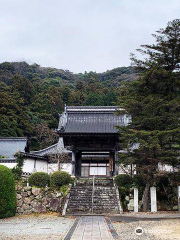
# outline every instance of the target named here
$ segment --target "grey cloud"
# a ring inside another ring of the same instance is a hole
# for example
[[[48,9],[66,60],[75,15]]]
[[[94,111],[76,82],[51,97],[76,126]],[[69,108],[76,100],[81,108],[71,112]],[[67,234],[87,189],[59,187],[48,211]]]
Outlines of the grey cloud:
[[[141,44],[154,42],[151,34],[161,27],[165,27],[168,21],[179,18],[180,4],[180,0],[150,0],[54,0],[0,0],[0,62],[7,61],[29,60],[37,63],[43,66],[50,66],[59,68],[68,69],[75,72],[94,71],[100,72],[120,66],[126,66],[130,65],[129,54],[135,51]]]

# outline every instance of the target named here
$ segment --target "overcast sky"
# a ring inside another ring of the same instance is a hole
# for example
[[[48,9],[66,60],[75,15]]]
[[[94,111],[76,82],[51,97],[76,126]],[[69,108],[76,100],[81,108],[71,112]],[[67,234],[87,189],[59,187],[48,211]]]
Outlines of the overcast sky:
[[[43,66],[47,66],[65,69],[75,72],[93,71],[102,72],[117,67],[130,65],[129,54],[142,44],[151,43],[153,42],[152,34],[161,27],[165,27],[167,22],[180,17],[180,0],[0,0],[0,62],[7,61],[26,61],[31,64],[35,62]]]

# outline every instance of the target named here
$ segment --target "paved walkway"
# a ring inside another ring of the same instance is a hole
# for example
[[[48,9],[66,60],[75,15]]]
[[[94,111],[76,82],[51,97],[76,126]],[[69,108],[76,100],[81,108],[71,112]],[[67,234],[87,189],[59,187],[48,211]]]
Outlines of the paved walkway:
[[[109,232],[109,228],[104,217],[100,216],[85,216],[81,217],[79,222],[71,238],[71,240],[113,240],[113,238],[110,231]]]

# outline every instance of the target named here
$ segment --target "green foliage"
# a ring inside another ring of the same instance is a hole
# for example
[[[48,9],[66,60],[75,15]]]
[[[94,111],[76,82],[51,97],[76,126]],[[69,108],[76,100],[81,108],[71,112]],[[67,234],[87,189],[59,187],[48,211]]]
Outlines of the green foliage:
[[[143,186],[144,188],[146,180],[146,176],[142,174],[135,174],[134,176],[133,174],[132,182],[133,180],[133,185],[138,188]]]
[[[115,182],[118,187],[123,187],[128,189],[129,188],[132,186],[132,179],[130,175],[126,174],[120,174],[115,177]]]
[[[16,211],[17,204],[16,203],[16,199],[15,184],[14,180],[13,175],[11,172],[11,170],[6,167],[2,165],[0,165],[0,218],[10,217],[15,215]]]
[[[180,57],[180,20],[175,20],[168,23],[167,27],[158,31],[153,36],[155,37],[156,43],[152,45],[143,45],[140,52],[148,56],[143,60],[138,60],[133,56],[133,60],[137,67],[142,70],[141,76],[138,80],[126,85],[126,88],[121,89],[121,99],[120,97],[121,107],[125,108],[127,114],[131,115],[132,119],[131,123],[126,128],[119,128],[121,145],[128,150],[126,154],[120,154],[120,163],[126,166],[130,164],[135,164],[137,173],[146,175],[145,181],[147,190],[156,183],[156,179],[158,175],[158,163],[171,165],[174,168],[180,165],[179,153],[180,147],[180,80],[179,82],[180,74],[179,67]],[[146,196],[144,199],[148,200],[149,191],[145,191]],[[139,144],[138,148],[134,149],[132,148],[135,143]],[[148,202],[146,200],[146,206],[148,206]]]
[[[180,185],[180,170],[179,172],[174,174],[174,179],[177,185]]]
[[[60,187],[60,192],[64,195],[62,196],[66,196],[67,195],[69,191],[69,187],[66,185],[64,185]]]
[[[71,183],[71,177],[67,172],[61,171],[56,171],[58,172],[54,172],[51,176],[50,183],[51,187],[59,188],[64,185],[66,185],[70,183]]]
[[[47,173],[43,172],[35,172],[37,173],[33,173],[28,179],[28,183],[29,181],[30,186],[41,187],[45,187],[49,185],[50,179],[49,175]]]
[[[29,137],[32,149],[37,150],[42,147],[48,147],[50,142],[46,140],[47,134],[49,137],[50,129],[58,127],[59,115],[64,109],[64,104],[77,106],[86,105],[117,105],[117,97],[119,94],[119,87],[123,81],[136,78],[131,67],[114,69],[100,74],[94,72],[75,74],[71,72],[53,68],[43,68],[36,64],[30,65],[24,62],[14,62],[10,63],[7,62],[0,64],[0,111],[0,136],[8,137],[12,136],[17,137],[25,136]],[[39,137],[39,131],[36,130],[40,126],[47,126],[49,133]],[[53,144],[57,141],[54,140]]]
[[[22,170],[24,162],[24,159],[22,154],[18,153],[15,154],[17,164],[16,165],[16,166],[12,168],[12,172],[14,176],[15,181],[16,180],[20,180],[22,176],[23,170]]]

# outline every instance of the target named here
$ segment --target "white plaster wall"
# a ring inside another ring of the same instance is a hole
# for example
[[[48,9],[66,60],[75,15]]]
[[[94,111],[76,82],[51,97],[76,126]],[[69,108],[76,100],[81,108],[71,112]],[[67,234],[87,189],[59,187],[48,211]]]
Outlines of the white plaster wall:
[[[57,163],[50,163],[52,164],[48,164],[48,174],[52,173],[56,171],[58,171],[58,167]]]
[[[30,173],[34,172],[34,167],[35,165],[35,170],[38,172],[46,172],[48,171],[47,162],[48,161],[42,160],[26,159],[25,158],[23,168],[23,172],[27,172]]]
[[[60,169],[61,171],[65,171],[69,173],[71,176],[72,170],[72,164],[70,163],[61,163],[60,165]],[[56,163],[50,163],[52,164],[48,164],[48,173],[52,173],[56,171],[58,171],[58,164]]]
[[[70,163],[63,163],[61,164],[60,165],[61,171],[65,171],[69,173],[71,176],[72,170],[72,164]]]
[[[178,170],[176,169],[172,169],[174,168],[170,165],[164,164],[159,163],[158,166],[159,171],[172,172]]]
[[[23,172],[32,173],[34,169],[34,159],[25,159],[24,162],[23,168]]]
[[[47,161],[40,160],[36,160],[36,171],[39,172],[44,172],[48,173],[48,165]]]
[[[131,174],[131,165],[129,165],[125,167],[123,165],[119,165],[118,168],[118,174]],[[136,165],[133,165],[132,168],[133,174],[136,174]]]
[[[0,163],[0,165],[3,165],[11,169],[16,166],[16,163]]]

